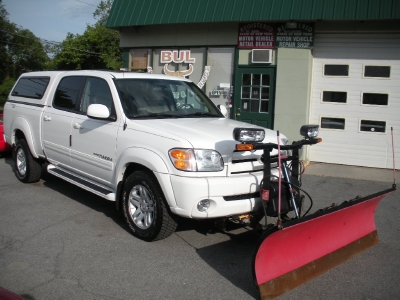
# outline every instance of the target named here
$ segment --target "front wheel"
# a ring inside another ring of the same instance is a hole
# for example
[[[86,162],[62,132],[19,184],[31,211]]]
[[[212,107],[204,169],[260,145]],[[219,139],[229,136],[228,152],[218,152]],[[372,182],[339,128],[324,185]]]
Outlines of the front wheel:
[[[146,241],[154,241],[163,239],[169,236],[175,231],[177,224],[167,207],[166,201],[162,191],[154,177],[150,173],[141,171],[136,171],[129,176],[124,184],[122,201],[123,203],[123,210],[125,218],[134,236]]]
[[[40,180],[42,167],[40,163],[33,157],[25,140],[20,139],[16,143],[14,153],[13,158],[14,156],[15,169],[17,177],[21,182],[28,183],[36,182]]]

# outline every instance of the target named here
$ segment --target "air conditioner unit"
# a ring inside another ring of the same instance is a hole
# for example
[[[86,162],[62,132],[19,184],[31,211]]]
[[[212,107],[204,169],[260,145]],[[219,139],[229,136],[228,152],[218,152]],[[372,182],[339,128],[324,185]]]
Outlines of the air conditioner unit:
[[[252,55],[251,62],[254,63],[260,63],[271,64],[272,62],[272,50],[270,49],[253,49],[252,51]]]

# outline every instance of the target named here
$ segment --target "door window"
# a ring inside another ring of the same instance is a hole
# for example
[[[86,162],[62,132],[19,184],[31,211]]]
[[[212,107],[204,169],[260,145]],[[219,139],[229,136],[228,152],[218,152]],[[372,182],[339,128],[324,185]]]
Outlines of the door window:
[[[115,111],[111,94],[109,87],[106,81],[100,78],[92,77],[88,77],[85,84],[81,98],[80,108],[80,112],[86,114],[88,106],[92,104],[100,104],[105,105],[108,109],[110,113],[110,117],[115,117]]]
[[[268,113],[269,102],[270,98],[270,74],[242,74],[241,101],[241,109],[243,112]]]
[[[74,110],[83,84],[85,81],[86,77],[80,76],[71,76],[63,78],[57,88],[54,98],[53,104],[55,108],[65,110],[70,110],[70,111]]]

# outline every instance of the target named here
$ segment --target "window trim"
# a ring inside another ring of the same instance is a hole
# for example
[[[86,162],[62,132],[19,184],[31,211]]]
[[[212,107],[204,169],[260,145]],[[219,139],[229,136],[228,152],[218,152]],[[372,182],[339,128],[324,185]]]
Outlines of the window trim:
[[[348,78],[350,77],[351,65],[350,63],[329,63],[327,62],[322,64],[322,77],[327,78]],[[325,67],[327,65],[347,65],[349,69],[348,74],[347,76],[342,75],[338,76],[330,75],[325,75],[325,71],[324,73]]]
[[[392,73],[393,67],[392,65],[384,64],[363,64],[362,73],[362,78],[365,79],[372,79],[387,80],[391,80],[392,78]],[[370,66],[385,67],[390,67],[390,77],[373,77],[365,76],[365,68],[366,66]]]
[[[384,108],[389,107],[390,101],[390,94],[388,91],[387,93],[381,92],[374,92],[368,91],[370,92],[361,92],[360,103],[361,106],[366,107],[380,107]],[[363,101],[363,95],[366,94],[383,94],[388,96],[388,101],[387,105],[369,104],[364,104]]]
[[[388,122],[387,120],[381,120],[371,119],[359,118],[358,125],[358,131],[359,133],[370,134],[376,134],[385,135],[387,134]],[[384,122],[385,124],[385,132],[367,131],[362,131],[361,128],[361,121],[369,121]]]
[[[326,104],[341,105],[346,105],[348,104],[347,99],[348,101],[348,96],[349,92],[347,91],[340,91],[326,90],[322,90],[321,92],[321,96],[320,100],[321,104],[325,104],[326,106]],[[346,102],[331,102],[323,101],[323,96],[324,92],[345,92],[346,94]]]
[[[346,131],[346,127],[347,119],[346,117],[338,116],[328,116],[324,115],[319,117],[319,125],[320,130],[324,130],[333,131],[343,132]],[[344,129],[328,128],[323,128],[322,125],[322,118],[332,118],[343,119],[345,123],[344,124]]]

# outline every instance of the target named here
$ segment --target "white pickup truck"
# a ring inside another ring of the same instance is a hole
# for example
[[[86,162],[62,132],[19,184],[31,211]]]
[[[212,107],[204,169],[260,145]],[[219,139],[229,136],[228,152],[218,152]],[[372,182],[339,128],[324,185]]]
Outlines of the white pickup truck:
[[[118,208],[122,208],[126,221],[135,236],[147,241],[158,240],[171,235],[177,227],[176,215],[196,219],[235,217],[256,211],[261,206],[260,185],[263,174],[263,165],[260,159],[262,151],[235,151],[236,141],[233,136],[234,128],[242,128],[240,140],[271,142],[277,143],[277,133],[271,130],[225,118],[226,108],[222,106],[219,110],[196,85],[189,80],[172,76],[91,70],[93,71],[47,71],[22,74],[12,90],[4,107],[4,138],[13,148],[16,175],[20,181],[28,183],[40,180],[43,163],[47,165],[48,172],[108,200],[116,202]],[[287,144],[286,136],[280,135],[281,143]]]

